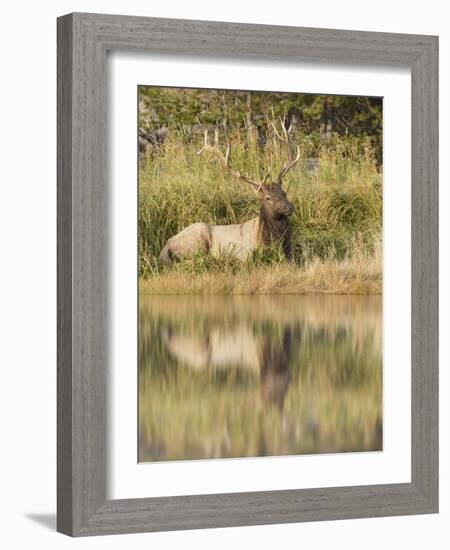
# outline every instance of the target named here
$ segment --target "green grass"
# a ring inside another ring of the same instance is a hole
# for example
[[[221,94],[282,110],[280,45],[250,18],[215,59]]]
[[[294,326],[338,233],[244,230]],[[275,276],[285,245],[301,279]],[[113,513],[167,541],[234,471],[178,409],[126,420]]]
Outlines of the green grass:
[[[304,292],[317,291],[354,293],[381,292],[382,177],[369,146],[361,155],[350,139],[336,140],[329,146],[323,146],[317,153],[321,165],[317,171],[306,171],[306,156],[310,154],[305,146],[300,164],[285,177],[284,187],[295,209],[291,219],[294,266],[288,266],[279,250],[259,251],[244,265],[230,257],[214,258],[202,255],[166,267],[158,261],[159,253],[169,238],[190,224],[200,221],[211,224],[228,224],[245,222],[258,214],[259,205],[250,187],[231,178],[215,159],[206,154],[197,156],[196,152],[201,146],[201,141],[188,143],[175,139],[166,142],[162,151],[150,153],[141,164],[139,186],[139,267],[142,290],[153,293],[181,293],[205,291],[204,283],[218,275],[220,282],[206,292],[267,292],[268,288],[247,288],[249,278],[267,281],[268,273],[283,275],[293,283],[286,286],[269,285],[271,292]],[[275,141],[262,149],[254,139],[248,146],[238,135],[232,138],[232,161],[237,169],[255,179],[261,179],[269,167],[275,177],[286,158],[284,149]],[[314,290],[309,282],[306,291],[300,282],[319,270],[319,264],[324,266],[321,271],[330,275],[329,284],[321,284]]]

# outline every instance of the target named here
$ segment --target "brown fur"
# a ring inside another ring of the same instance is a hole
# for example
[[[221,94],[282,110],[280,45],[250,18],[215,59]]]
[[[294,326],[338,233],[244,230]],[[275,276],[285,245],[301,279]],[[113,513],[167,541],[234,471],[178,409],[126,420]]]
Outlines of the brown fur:
[[[290,378],[289,364],[291,357],[291,331],[285,327],[283,334],[283,341],[277,345],[266,339],[263,346],[261,365],[261,396],[264,403],[274,405],[282,412],[286,395],[290,384],[291,376]]]
[[[286,194],[279,183],[264,184],[258,194],[261,205],[259,219],[260,242],[262,246],[280,245],[282,247],[287,259],[292,260],[291,234],[290,232],[289,217],[293,211],[293,206],[287,198]]]
[[[289,219],[287,216],[283,216],[277,219],[271,218],[263,204],[260,210],[259,220],[260,222],[260,234],[261,246],[266,247],[275,244],[282,246],[285,255],[288,260],[292,260],[291,232],[290,231]]]

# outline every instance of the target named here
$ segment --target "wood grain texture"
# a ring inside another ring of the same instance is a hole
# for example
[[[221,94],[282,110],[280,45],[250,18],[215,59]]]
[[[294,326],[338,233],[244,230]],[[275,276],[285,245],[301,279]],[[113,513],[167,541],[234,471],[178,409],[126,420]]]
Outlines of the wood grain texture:
[[[57,176],[58,180],[57,191],[58,218],[57,223],[57,276],[58,280],[57,299],[57,361],[58,365],[57,376],[57,390],[58,394],[57,413],[58,438],[57,453],[57,530],[70,533],[72,522],[72,503],[73,499],[72,482],[72,443],[71,439],[72,413],[72,387],[71,383],[72,369],[72,294],[71,290],[72,276],[72,232],[71,228],[72,212],[71,176],[72,166],[72,26],[72,17],[68,17],[58,20],[58,45],[57,68],[58,101],[57,108],[58,113],[57,128],[58,137],[57,144]]]
[[[438,512],[438,198],[438,41],[436,37],[332,30],[86,14],[71,14],[58,19],[58,531],[74,536],[294,522]],[[107,458],[106,454],[108,343],[108,227],[109,201],[106,168],[106,51],[127,49],[156,54],[221,57],[290,63],[307,62],[410,67],[412,75],[412,482],[404,484],[188,496],[107,501],[106,496]]]
[[[429,498],[438,509],[438,311],[439,305],[438,288],[438,43],[436,39],[421,54],[412,67],[412,211],[411,241],[412,251],[411,339],[412,379],[412,477],[415,487]]]
[[[61,459],[58,463],[60,482],[58,486],[58,529],[73,534],[80,530],[106,500],[106,400],[108,301],[107,255],[108,251],[108,192],[106,175],[105,114],[106,101],[105,50],[79,17],[73,15],[59,20],[58,41],[61,49],[58,64],[61,68],[59,91],[59,181],[58,218],[61,224],[58,265],[60,336],[58,347],[60,351],[58,395],[58,410],[60,414],[58,428]],[[70,461],[66,464],[62,458],[70,454]]]

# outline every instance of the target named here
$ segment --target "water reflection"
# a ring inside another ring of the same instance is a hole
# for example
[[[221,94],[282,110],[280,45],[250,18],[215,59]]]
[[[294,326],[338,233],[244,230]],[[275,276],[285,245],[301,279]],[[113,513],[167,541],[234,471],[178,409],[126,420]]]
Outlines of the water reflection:
[[[148,461],[379,450],[382,444],[381,297],[305,296],[213,296],[140,296],[139,441],[139,461]]]

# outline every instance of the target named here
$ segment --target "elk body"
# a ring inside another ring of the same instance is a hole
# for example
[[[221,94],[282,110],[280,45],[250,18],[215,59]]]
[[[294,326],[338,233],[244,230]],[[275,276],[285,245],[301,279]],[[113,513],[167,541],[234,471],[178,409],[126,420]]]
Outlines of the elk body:
[[[160,254],[160,260],[166,263],[171,263],[176,259],[190,258],[200,252],[207,253],[215,257],[225,254],[233,256],[243,261],[247,260],[254,250],[275,244],[280,245],[288,260],[292,259],[291,243],[289,225],[289,217],[293,212],[294,208],[282,187],[282,179],[299,160],[300,152],[297,146],[297,157],[291,158],[287,132],[283,126],[286,141],[288,145],[288,161],[284,165],[275,181],[267,182],[270,171],[262,181],[255,181],[243,175],[231,166],[230,157],[230,144],[228,144],[225,156],[217,147],[208,145],[208,135],[206,131],[204,144],[198,155],[206,151],[214,154],[231,175],[235,178],[250,185],[254,191],[260,203],[260,211],[258,216],[244,223],[224,225],[212,225],[204,223],[194,223],[169,239]]]
[[[282,412],[284,403],[291,379],[289,365],[292,354],[292,329],[288,327],[283,327],[280,340],[272,339],[269,334],[255,335],[254,328],[247,323],[237,323],[234,327],[212,326],[202,334],[185,334],[175,328],[170,327],[162,332],[162,338],[170,355],[182,365],[186,366],[197,372],[211,370],[226,370],[235,368],[254,373],[259,378],[262,403],[274,405]]]

